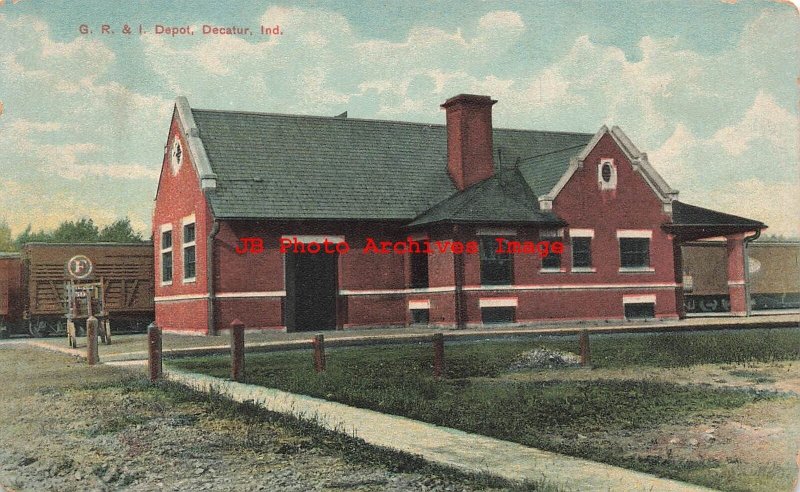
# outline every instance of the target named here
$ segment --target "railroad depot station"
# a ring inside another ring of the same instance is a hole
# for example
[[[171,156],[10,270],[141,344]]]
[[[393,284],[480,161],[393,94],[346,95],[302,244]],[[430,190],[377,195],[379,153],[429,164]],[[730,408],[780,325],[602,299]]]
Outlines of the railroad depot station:
[[[594,134],[492,128],[492,106],[497,102],[486,96],[460,94],[443,103],[446,125],[358,119],[192,109],[184,97],[176,99],[153,212],[156,323],[165,330],[215,335],[239,318],[248,329],[300,331],[369,326],[401,326],[419,323],[454,328],[493,323],[529,323],[560,320],[678,319],[685,316],[681,245],[706,238],[723,237],[726,242],[725,269],[730,314],[747,314],[745,245],[766,227],[763,223],[683,203],[620,128],[603,126]],[[477,254],[456,254],[452,250],[402,254],[361,254],[368,240],[477,243]],[[563,243],[563,254],[509,254],[496,252],[498,237],[509,241]],[[347,243],[352,250],[347,253],[305,254],[279,251],[282,238],[307,242]],[[242,251],[244,238],[260,239],[264,250]]]

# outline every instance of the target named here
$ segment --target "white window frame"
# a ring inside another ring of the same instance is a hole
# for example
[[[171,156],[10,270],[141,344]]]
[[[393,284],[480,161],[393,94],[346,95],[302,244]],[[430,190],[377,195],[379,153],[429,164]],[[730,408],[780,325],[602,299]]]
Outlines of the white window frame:
[[[160,286],[167,286],[172,285],[172,279],[174,279],[174,243],[174,237],[171,238],[170,248],[163,248],[163,236],[165,232],[170,232],[171,237],[173,229],[171,222],[160,226],[159,245],[159,274]],[[164,281],[163,258],[164,253],[170,253],[172,259],[171,278],[169,281]]]
[[[617,230],[618,248],[618,253],[620,256],[620,263],[621,261],[621,245],[619,240],[625,238],[632,238],[649,239],[648,247],[652,252],[652,243],[653,229],[621,229]],[[620,266],[619,271],[621,273],[648,273],[655,272],[655,269],[652,265],[652,255],[648,253],[648,257],[651,264],[645,267],[624,267]]]
[[[197,270],[197,249],[196,245],[197,231],[197,227],[194,213],[191,215],[183,218],[181,222],[181,255],[182,277],[182,283],[186,284],[196,282]],[[186,277],[185,250],[190,247],[194,247],[195,257],[195,275],[192,277]],[[195,226],[195,233],[194,240],[189,242],[185,242],[184,232],[187,225],[193,225]]]
[[[571,271],[574,273],[592,273],[596,272],[596,267],[592,266],[588,267],[576,267],[572,266],[574,262],[574,255],[571,253],[574,251],[572,239],[577,238],[590,238],[593,244],[594,233],[594,229],[581,229],[577,228],[575,229],[569,229],[571,258]],[[590,253],[592,250],[590,245],[590,247]],[[594,264],[592,260],[592,265]]]
[[[518,308],[518,298],[514,297],[499,298],[495,297],[496,298],[479,298],[479,308],[500,307],[511,307]]]
[[[430,300],[409,300],[408,303],[408,310],[417,310],[430,309]]]
[[[623,295],[623,304],[645,304],[652,303],[654,306],[656,303],[656,295],[652,294],[647,295]]]
[[[539,233],[539,240],[559,239],[563,242],[565,237],[564,228],[559,228],[555,229],[542,229]],[[544,274],[561,273],[566,273],[566,268],[562,252],[560,264],[559,268],[545,267],[540,266],[539,272]]]
[[[617,168],[614,159],[608,158],[602,158],[599,163],[597,167],[597,173],[598,185],[601,190],[613,190],[617,188]],[[610,165],[611,169],[611,176],[608,182],[605,181],[602,176],[602,169],[606,164]]]

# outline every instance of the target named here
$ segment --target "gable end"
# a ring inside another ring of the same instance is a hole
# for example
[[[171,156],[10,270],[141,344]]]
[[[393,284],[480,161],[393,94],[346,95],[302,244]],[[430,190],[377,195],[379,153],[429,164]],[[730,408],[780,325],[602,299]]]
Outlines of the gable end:
[[[544,210],[550,210],[554,200],[569,181],[573,174],[582,167],[585,160],[605,134],[609,134],[631,163],[633,170],[641,175],[662,203],[664,212],[670,214],[672,213],[672,201],[678,198],[678,191],[671,188],[657,171],[650,164],[646,153],[641,152],[618,126],[614,126],[609,130],[607,126],[603,125],[578,156],[570,160],[570,164],[564,174],[549,193],[539,198],[540,208]]]

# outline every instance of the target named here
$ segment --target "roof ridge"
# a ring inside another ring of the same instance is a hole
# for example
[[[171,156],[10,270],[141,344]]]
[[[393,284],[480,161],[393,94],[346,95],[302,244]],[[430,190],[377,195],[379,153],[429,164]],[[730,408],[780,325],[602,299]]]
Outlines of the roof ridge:
[[[540,157],[566,151],[572,149],[582,148],[586,146],[586,144],[578,144],[580,145],[575,145],[556,150],[551,151],[524,158],[525,159],[532,159]]]
[[[342,122],[375,122],[399,124],[413,126],[417,126],[438,127],[445,128],[447,124],[437,123],[429,123],[387,119],[367,118],[358,118],[350,117],[344,118],[332,116],[297,114],[233,110],[195,108],[191,108],[193,112],[195,111],[211,113],[238,114],[257,116],[270,116],[292,118],[304,118],[326,120],[332,120]],[[591,136],[593,133],[551,130],[543,130],[516,128],[494,127],[493,130],[511,131],[518,132],[531,132],[551,134],[572,135]]]

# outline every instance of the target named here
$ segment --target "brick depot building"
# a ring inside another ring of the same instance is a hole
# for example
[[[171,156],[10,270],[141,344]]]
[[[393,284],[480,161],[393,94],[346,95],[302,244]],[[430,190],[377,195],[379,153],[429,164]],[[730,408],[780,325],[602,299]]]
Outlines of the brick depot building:
[[[178,97],[169,131],[153,216],[156,321],[164,330],[216,334],[238,318],[249,328],[296,331],[426,323],[447,328],[501,322],[525,323],[552,320],[618,320],[635,317],[676,318],[683,317],[681,243],[720,235],[727,239],[727,274],[732,314],[746,313],[744,242],[765,227],[762,223],[682,203],[621,129],[603,127],[595,134],[493,129],[491,116],[493,101],[488,96],[460,95],[445,101],[446,125],[371,120],[192,109],[184,97]],[[478,254],[459,254],[434,248],[433,254],[363,254],[368,237],[380,241],[454,241],[479,243]],[[563,241],[562,255],[497,254],[497,237],[517,242]],[[347,254],[280,253],[281,238],[349,244]],[[243,237],[263,240],[264,251],[240,253]]]

